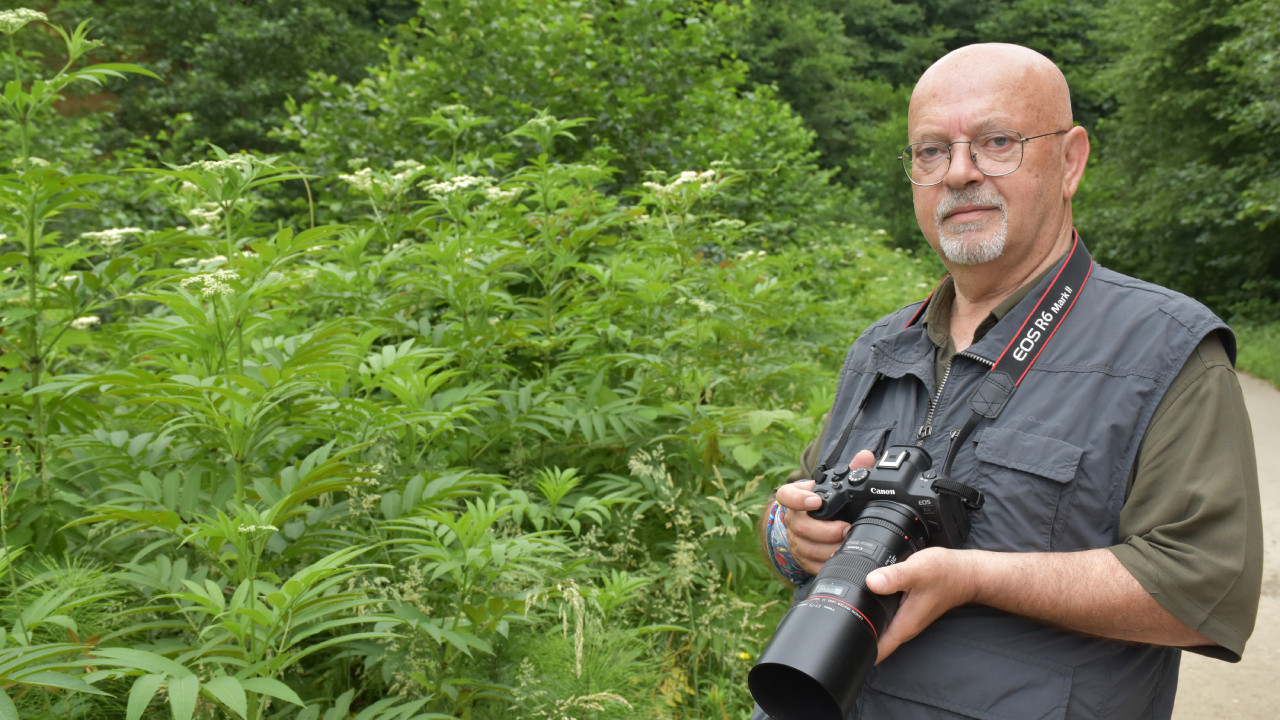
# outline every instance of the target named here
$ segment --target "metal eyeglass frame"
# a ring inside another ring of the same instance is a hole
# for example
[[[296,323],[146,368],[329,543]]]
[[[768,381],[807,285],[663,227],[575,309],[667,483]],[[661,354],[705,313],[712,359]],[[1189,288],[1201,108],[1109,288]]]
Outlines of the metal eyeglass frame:
[[[898,158],[910,182],[914,185],[922,187],[929,187],[942,183],[945,179],[953,156],[952,147],[957,144],[969,144],[972,148],[972,142],[981,137],[995,133],[1011,133],[1019,138],[1022,151],[1017,165],[1006,172],[998,173],[989,173],[983,170],[977,162],[976,153],[970,151],[969,156],[974,165],[985,177],[1003,177],[1011,174],[1020,168],[1022,161],[1025,157],[1025,143],[1035,139],[1067,133],[1073,128],[1061,130],[1028,137],[1024,137],[1016,131],[1010,130],[994,130],[976,135],[967,141],[956,141],[949,143],[930,141],[911,143],[904,147]],[[919,145],[945,145],[948,154],[947,165],[938,180],[928,183],[921,183],[914,180],[911,176],[911,171],[907,157],[910,150]]]

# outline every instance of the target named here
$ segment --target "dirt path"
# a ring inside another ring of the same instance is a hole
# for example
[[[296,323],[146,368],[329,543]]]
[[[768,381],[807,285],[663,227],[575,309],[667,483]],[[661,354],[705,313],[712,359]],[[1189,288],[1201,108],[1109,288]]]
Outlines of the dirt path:
[[[1174,720],[1214,720],[1221,718],[1248,720],[1280,720],[1280,391],[1260,380],[1242,375],[1240,379],[1251,419],[1257,454],[1261,491],[1265,546],[1263,587],[1256,627],[1240,663],[1230,664],[1189,653],[1183,653],[1179,688],[1173,715]]]

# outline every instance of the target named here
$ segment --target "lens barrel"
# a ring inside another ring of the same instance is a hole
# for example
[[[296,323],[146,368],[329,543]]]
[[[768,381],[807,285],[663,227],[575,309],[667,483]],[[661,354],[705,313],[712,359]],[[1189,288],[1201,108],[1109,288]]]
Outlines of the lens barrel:
[[[807,596],[788,611],[771,641],[748,676],[748,685],[757,704],[775,720],[842,720],[851,709],[877,656],[877,640],[896,611],[902,594],[878,595],[866,588],[865,577],[874,569],[903,560],[926,545],[926,526],[912,509],[893,501],[871,501],[853,523],[846,540],[813,581]]]

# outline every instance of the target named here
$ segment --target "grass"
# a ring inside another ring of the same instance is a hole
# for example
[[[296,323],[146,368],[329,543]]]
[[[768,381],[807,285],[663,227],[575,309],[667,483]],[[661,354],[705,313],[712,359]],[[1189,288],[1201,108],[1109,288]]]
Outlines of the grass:
[[[1280,323],[1240,325],[1234,328],[1237,336],[1238,346],[1237,369],[1265,380],[1280,388]]]

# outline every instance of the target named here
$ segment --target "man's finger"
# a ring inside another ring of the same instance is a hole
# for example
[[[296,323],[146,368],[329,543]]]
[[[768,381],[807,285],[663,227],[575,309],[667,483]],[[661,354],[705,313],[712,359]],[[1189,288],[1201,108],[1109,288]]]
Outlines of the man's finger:
[[[858,452],[854,457],[849,464],[850,471],[862,468],[869,468],[873,466],[875,462],[875,457],[871,450],[865,449]]]
[[[899,568],[895,567],[888,568],[879,568],[873,571],[866,576],[865,581],[866,587],[874,593],[883,595],[890,594],[899,591],[898,582],[898,578],[892,577]]]
[[[780,505],[794,511],[815,510],[821,506],[822,501],[812,490],[815,484],[812,479],[799,482],[786,484],[778,488],[775,494],[775,498]]]

